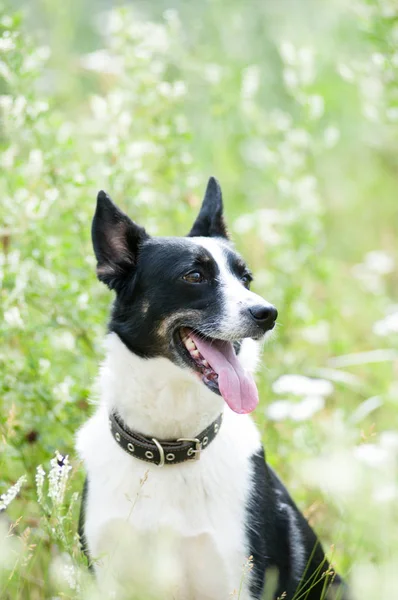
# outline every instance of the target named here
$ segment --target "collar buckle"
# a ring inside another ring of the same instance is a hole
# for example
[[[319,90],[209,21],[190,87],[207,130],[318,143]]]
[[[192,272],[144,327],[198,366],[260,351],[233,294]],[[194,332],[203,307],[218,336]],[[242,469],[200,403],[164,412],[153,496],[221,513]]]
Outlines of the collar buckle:
[[[202,442],[197,438],[180,438],[176,440],[178,441],[176,442],[184,442],[186,441],[195,443],[195,449],[192,448],[192,447],[188,449],[187,455],[190,457],[194,454],[194,460],[199,460],[200,458],[200,454],[202,450]]]
[[[159,452],[159,462],[157,466],[159,467],[163,467],[165,463],[165,457],[164,450],[162,446],[159,441],[155,438],[152,438],[152,440],[156,446]]]

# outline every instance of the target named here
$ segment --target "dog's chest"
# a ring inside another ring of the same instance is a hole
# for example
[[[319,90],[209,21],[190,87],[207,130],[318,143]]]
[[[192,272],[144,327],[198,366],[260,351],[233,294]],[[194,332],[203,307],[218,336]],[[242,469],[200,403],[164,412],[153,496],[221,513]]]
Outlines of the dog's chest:
[[[95,557],[112,555],[112,572],[119,571],[124,582],[128,577],[135,586],[142,584],[150,585],[153,593],[180,600],[227,600],[240,587],[244,568],[249,552],[246,535],[246,509],[251,487],[251,473],[249,459],[259,439],[252,423],[248,421],[250,432],[239,431],[243,444],[236,443],[236,433],[228,424],[197,461],[160,469],[127,456],[110,440],[106,459],[90,466],[86,460],[89,480],[85,530],[90,553]],[[240,597],[245,598],[244,591]]]

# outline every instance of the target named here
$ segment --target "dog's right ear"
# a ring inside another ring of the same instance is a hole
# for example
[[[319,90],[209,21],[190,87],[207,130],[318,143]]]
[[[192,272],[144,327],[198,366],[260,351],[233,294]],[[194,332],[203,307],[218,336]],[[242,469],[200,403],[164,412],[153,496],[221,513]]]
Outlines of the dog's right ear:
[[[149,237],[144,228],[137,225],[114,204],[110,198],[104,191],[99,191],[97,198],[97,205],[92,224],[92,238],[94,250],[97,260],[97,275],[99,280],[103,282],[111,289],[117,289],[122,286],[127,276],[134,272],[137,263],[139,248],[143,241]]]

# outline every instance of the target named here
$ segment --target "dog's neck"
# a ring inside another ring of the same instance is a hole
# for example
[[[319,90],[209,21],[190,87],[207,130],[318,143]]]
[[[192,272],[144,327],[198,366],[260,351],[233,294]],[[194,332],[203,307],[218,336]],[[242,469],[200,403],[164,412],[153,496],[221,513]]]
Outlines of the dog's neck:
[[[143,359],[132,353],[114,332],[106,337],[106,356],[100,372],[99,383],[100,401],[105,403],[108,411],[116,410],[129,428],[145,435],[165,439],[176,439],[180,437],[194,437],[202,431],[224,410],[225,404],[222,398],[209,390],[197,378],[194,374],[175,365],[166,358]]]

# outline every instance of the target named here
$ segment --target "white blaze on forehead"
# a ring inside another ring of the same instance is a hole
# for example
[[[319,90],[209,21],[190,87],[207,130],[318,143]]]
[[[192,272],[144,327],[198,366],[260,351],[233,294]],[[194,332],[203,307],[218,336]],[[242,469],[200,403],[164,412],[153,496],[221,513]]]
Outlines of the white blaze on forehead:
[[[202,237],[192,237],[192,241],[208,250],[217,264],[219,271],[217,278],[222,287],[225,303],[225,307],[226,311],[221,326],[231,330],[238,327],[238,320],[242,315],[242,311],[256,305],[271,306],[262,297],[247,289],[235,274],[231,270],[227,258],[228,251],[231,251],[230,247],[221,240],[212,238]]]

